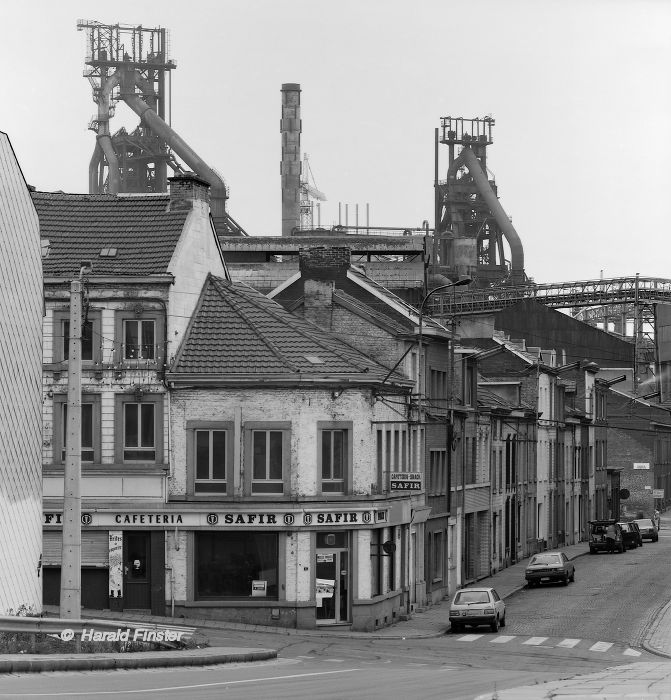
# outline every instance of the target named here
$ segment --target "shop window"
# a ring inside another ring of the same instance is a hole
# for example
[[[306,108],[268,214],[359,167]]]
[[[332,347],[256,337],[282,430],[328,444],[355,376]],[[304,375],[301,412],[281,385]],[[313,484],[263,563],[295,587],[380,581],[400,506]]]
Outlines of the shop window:
[[[288,493],[289,487],[290,423],[286,422],[261,423],[251,422],[245,424],[245,490],[247,495],[275,495]]]
[[[194,575],[196,600],[219,599],[244,599],[251,598],[278,599],[278,533],[230,532],[195,532],[195,570]]]
[[[349,488],[351,483],[351,467],[352,463],[351,444],[351,424],[318,422],[318,445],[320,466],[322,493],[326,494],[330,493],[345,494]]]
[[[101,459],[100,450],[101,445],[100,422],[100,395],[82,394],[81,411],[81,463],[100,463]],[[67,395],[54,395],[54,408],[53,459],[56,464],[64,464],[66,460],[67,434]]]
[[[82,319],[81,328],[82,339],[81,344],[81,357],[82,363],[101,363],[101,321],[100,312],[89,312],[86,319]],[[58,312],[54,313],[54,362],[67,362],[69,358],[70,326],[69,312]]]
[[[115,416],[116,434],[116,460],[123,463],[157,463],[163,460],[163,395],[154,395],[144,396],[141,400],[137,400],[133,394],[117,396],[117,400]]]
[[[232,481],[233,437],[233,424],[228,422],[209,422],[187,421],[187,468],[189,475],[189,493],[197,495],[218,494],[227,494],[228,486]]]

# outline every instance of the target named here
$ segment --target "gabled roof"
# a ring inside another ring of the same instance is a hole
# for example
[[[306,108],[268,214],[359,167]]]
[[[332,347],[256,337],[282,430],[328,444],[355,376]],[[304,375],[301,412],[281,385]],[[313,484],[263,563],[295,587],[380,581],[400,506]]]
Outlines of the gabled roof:
[[[79,273],[82,260],[90,260],[93,264],[93,276],[120,275],[142,276],[166,273],[190,210],[168,211],[169,195],[126,196],[36,192],[31,194],[40,222],[41,238],[49,240],[49,253],[43,260],[43,271],[45,276],[70,278]],[[107,255],[100,256],[104,248],[108,250]]]
[[[205,282],[196,310],[169,375],[169,380],[186,379],[207,375],[219,380],[244,381],[343,381],[362,384],[380,384],[388,377],[387,384],[411,387],[410,381],[382,366],[327,332],[285,310],[282,306],[245,284],[235,283],[210,275]]]

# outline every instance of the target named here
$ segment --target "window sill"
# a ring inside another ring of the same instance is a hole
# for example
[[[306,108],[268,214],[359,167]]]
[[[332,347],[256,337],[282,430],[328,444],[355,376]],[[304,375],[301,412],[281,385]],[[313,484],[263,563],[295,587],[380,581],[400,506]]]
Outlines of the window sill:
[[[131,464],[88,464],[86,463],[81,465],[82,476],[98,474],[110,476],[129,474],[145,474],[149,473],[160,474],[165,474],[168,470],[168,465],[160,464],[143,463]],[[42,464],[43,475],[63,475],[65,465],[60,464]]]

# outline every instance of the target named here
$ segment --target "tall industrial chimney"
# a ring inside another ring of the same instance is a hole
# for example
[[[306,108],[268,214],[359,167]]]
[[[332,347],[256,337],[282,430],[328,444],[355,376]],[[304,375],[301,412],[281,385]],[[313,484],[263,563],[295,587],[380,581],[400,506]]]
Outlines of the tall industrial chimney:
[[[301,168],[300,135],[302,129],[300,115],[300,84],[286,83],[281,87],[282,97],[281,134],[282,142],[281,177],[282,207],[282,236],[291,236],[292,230],[300,225],[300,184]]]

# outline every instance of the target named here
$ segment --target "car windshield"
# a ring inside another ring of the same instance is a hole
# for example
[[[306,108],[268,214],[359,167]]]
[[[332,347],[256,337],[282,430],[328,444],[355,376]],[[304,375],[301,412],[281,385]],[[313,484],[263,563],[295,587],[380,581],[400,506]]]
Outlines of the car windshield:
[[[631,527],[629,523],[618,523],[619,526],[625,531],[631,531]]]
[[[530,565],[543,564],[548,565],[561,563],[561,559],[560,555],[554,554],[537,554],[539,555],[534,555],[530,561]]]
[[[471,603],[490,603],[488,591],[464,591],[457,594],[454,603],[461,605]]]
[[[640,526],[648,528],[652,528],[653,524],[651,520],[649,519],[638,519],[640,520],[636,520],[637,524]]]

